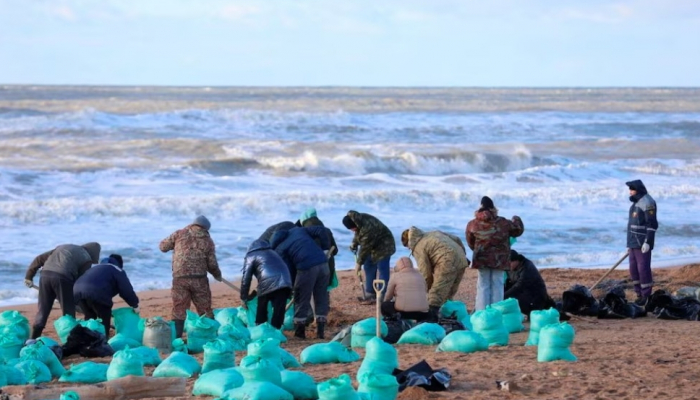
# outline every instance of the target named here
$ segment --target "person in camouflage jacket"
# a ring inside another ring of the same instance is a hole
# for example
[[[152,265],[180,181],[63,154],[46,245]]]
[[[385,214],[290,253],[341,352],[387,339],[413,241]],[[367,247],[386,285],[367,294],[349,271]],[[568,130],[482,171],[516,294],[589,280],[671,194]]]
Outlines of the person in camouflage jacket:
[[[351,251],[356,252],[356,261],[355,272],[359,275],[362,267],[364,267],[365,275],[365,290],[369,297],[361,300],[373,300],[374,292],[372,282],[378,273],[380,279],[388,283],[390,272],[390,258],[396,251],[395,241],[392,233],[381,221],[372,215],[350,210],[342,221],[343,225],[355,233],[350,247]],[[386,285],[383,293],[386,291]]]
[[[483,310],[486,306],[503,300],[504,292],[504,271],[510,268],[510,237],[518,237],[525,231],[521,218],[515,215],[510,221],[498,215],[498,210],[489,197],[484,196],[481,201],[481,206],[475,213],[475,218],[469,222],[466,228],[466,240],[469,247],[473,252],[471,268],[478,269],[477,292],[475,310]]]
[[[211,302],[211,293],[207,276],[207,272],[211,273],[217,281],[222,281],[222,276],[215,254],[215,245],[209,234],[210,223],[206,217],[198,216],[193,223],[175,232],[165,239],[161,241],[159,247],[162,252],[167,252],[173,250],[172,265],[173,280],[171,292],[173,305],[172,316],[175,325],[177,338],[182,336],[186,314],[186,310],[190,308],[190,304],[194,303],[197,313],[213,318]]]

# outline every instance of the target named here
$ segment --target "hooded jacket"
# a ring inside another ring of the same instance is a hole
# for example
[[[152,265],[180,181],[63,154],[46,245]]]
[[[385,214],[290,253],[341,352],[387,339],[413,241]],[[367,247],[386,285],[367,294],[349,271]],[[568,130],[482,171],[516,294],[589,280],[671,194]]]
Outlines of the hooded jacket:
[[[510,245],[510,237],[519,237],[524,231],[524,226],[520,217],[516,216],[509,220],[499,216],[496,208],[480,209],[475,212],[475,218],[468,223],[465,233],[467,244],[473,252],[472,263],[471,267],[475,269],[489,268],[499,270],[504,270],[509,269]]]
[[[547,292],[546,286],[536,266],[528,259],[521,256],[521,262],[518,268],[513,270],[507,269],[507,279],[505,287],[504,299],[515,298],[519,302],[520,309],[523,314],[529,315],[531,311],[546,309],[555,305]]]
[[[327,259],[324,251],[330,248],[329,232],[327,228],[319,226],[312,227],[299,227],[288,230],[277,231],[274,236],[270,245],[283,259],[289,267],[291,275],[295,276],[297,270],[306,270],[321,264],[327,263]],[[320,240],[320,247],[315,241]]]
[[[175,232],[165,239],[160,242],[159,247],[162,252],[167,252],[173,250],[172,263],[172,274],[173,278],[199,278],[206,277],[207,272],[211,273],[217,280],[221,278],[221,274],[215,253],[215,245],[209,234],[208,230],[198,225],[192,224]]]
[[[284,260],[271,247],[267,241],[257,239],[249,247],[246,254],[242,271],[242,277],[240,293],[240,297],[243,302],[248,301],[251,282],[254,275],[257,282],[257,292],[259,296],[265,296],[277,290],[292,287],[292,282],[289,270]]]
[[[653,249],[655,240],[655,234],[658,227],[656,202],[647,192],[647,190],[641,180],[635,180],[626,183],[630,189],[636,190],[636,195],[630,196],[630,200],[633,204],[630,206],[627,233],[627,248],[640,249],[645,242]]]
[[[351,210],[347,214],[357,228],[350,247],[354,250],[359,247],[356,263],[363,264],[368,257],[375,264],[381,260],[389,257],[396,252],[395,240],[390,230],[377,218],[369,214],[361,213]]]
[[[139,299],[135,292],[125,271],[118,266],[118,262],[111,258],[106,258],[99,264],[91,268],[82,275],[75,283],[73,289],[74,298],[76,302],[83,300],[90,300],[97,303],[111,308],[113,305],[113,297],[118,295],[131,307],[137,308],[139,304]]]
[[[410,312],[427,312],[429,309],[426,284],[422,274],[414,268],[409,258],[407,263],[397,263],[394,272],[389,280],[385,297],[385,301],[390,301],[395,298],[394,306],[397,311]]]
[[[99,263],[99,256],[101,248],[99,243],[91,242],[81,246],[70,244],[59,245],[54,249],[37,256],[31,263],[26,272],[25,279],[32,280],[40,268],[44,271],[48,271],[59,274],[73,281],[77,279],[87,271],[92,265]]]
[[[428,290],[437,282],[448,277],[455,276],[456,272],[465,270],[470,264],[466,256],[464,247],[460,239],[456,236],[439,231],[425,232],[416,227],[411,227],[408,232],[408,247],[416,260],[417,267],[427,283]]]

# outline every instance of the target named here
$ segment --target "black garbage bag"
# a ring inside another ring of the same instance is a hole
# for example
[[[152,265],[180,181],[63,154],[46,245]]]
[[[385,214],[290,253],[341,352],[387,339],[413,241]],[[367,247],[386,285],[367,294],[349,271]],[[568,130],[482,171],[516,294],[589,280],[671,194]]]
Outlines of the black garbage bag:
[[[659,319],[676,320],[683,320],[696,321],[700,320],[700,302],[693,298],[686,297],[684,298],[675,300],[674,304],[666,306],[662,308],[656,308],[654,312]]]
[[[648,314],[644,307],[638,305],[634,303],[627,303],[626,306],[626,315],[631,318],[635,318],[644,317]]]
[[[84,327],[80,325],[76,325],[70,332],[65,344],[62,346],[63,356],[66,357],[76,354],[80,354],[81,356],[90,358],[112,356],[114,351],[108,343],[104,334]]]
[[[613,319],[636,318],[646,316],[646,312],[644,308],[633,303],[629,303],[627,302],[623,287],[619,286],[609,291],[599,302],[598,318],[603,319]]]
[[[464,330],[468,329],[457,319],[453,317],[440,317],[437,323],[445,329],[446,335],[453,331]]]
[[[663,290],[655,290],[646,302],[645,309],[647,312],[651,312],[657,315],[660,311],[662,309],[671,306],[675,305],[675,299],[667,292]],[[658,308],[659,312],[655,312]]]
[[[385,317],[384,320],[388,328],[388,334],[382,339],[387,343],[391,344],[395,344],[399,339],[404,332],[412,328],[411,323],[396,316],[393,317]]]
[[[593,297],[588,288],[582,285],[573,285],[569,290],[563,292],[562,299],[562,311],[577,315],[586,316],[598,316],[599,305],[597,300]]]
[[[433,370],[425,360],[423,360],[405,370],[395,369],[392,374],[396,377],[399,387],[400,392],[410,386],[418,386],[430,391],[445,391],[449,387],[451,379],[451,375],[445,368]]]

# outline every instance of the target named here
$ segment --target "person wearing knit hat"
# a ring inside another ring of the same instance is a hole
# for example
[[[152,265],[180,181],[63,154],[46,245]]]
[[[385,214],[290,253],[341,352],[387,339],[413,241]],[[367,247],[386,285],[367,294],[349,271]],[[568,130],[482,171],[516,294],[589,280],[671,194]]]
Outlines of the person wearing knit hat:
[[[336,272],[334,257],[338,252],[337,244],[331,230],[326,230],[329,236],[331,247],[327,252],[329,271],[330,269],[330,280],[328,286],[329,291],[337,287],[339,283]],[[306,210],[301,215],[299,219],[300,225],[302,227],[320,226],[325,227],[324,223],[319,218],[315,208],[311,207]],[[321,244],[320,240],[316,239],[316,243],[320,246]]]
[[[413,266],[411,259],[407,257],[401,257],[396,263],[395,267],[387,286],[386,296],[381,305],[381,312],[386,317],[393,317],[398,313],[402,319],[413,319],[417,321],[422,321],[429,318],[429,308],[425,278]]]
[[[210,222],[205,216],[201,215],[200,215],[195,218],[195,219],[192,224],[197,225],[203,228],[204,230],[209,231],[209,230],[211,226]]]
[[[504,300],[504,271],[510,268],[510,238],[520,236],[524,231],[524,225],[519,216],[513,216],[511,221],[499,216],[498,210],[489,196],[484,196],[481,200],[480,205],[475,214],[475,218],[468,223],[465,231],[466,241],[473,254],[471,268],[478,269],[477,292],[475,310],[484,310],[488,305]]]
[[[518,301],[521,312],[529,317],[532,311],[547,309],[555,306],[555,303],[548,294],[545,283],[537,268],[534,263],[515,250],[511,250],[509,259],[510,267],[506,270],[507,276],[505,287],[504,299],[514,298]]]

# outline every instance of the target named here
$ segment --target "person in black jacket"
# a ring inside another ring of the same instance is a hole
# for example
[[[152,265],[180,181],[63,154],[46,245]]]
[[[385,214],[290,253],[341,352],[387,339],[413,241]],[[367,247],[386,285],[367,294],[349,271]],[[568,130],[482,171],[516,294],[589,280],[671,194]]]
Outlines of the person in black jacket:
[[[291,292],[292,284],[290,273],[285,261],[272,249],[267,241],[258,239],[253,242],[249,247],[246,254],[242,271],[242,278],[240,292],[240,297],[244,307],[249,298],[249,291],[252,277],[255,276],[257,283],[257,289],[258,302],[255,322],[257,326],[268,321],[267,304],[272,302],[273,312],[271,325],[278,329],[282,327],[284,321],[285,307]]]
[[[627,245],[629,256],[629,270],[637,297],[636,304],[644,306],[652,292],[653,280],[651,266],[652,251],[655,243],[655,235],[658,228],[657,213],[657,205],[653,198],[649,195],[645,186],[641,180],[625,182],[629,189],[629,200],[634,204],[630,205],[627,232]]]
[[[310,299],[313,294],[316,315],[317,337],[323,339],[325,325],[329,307],[329,297],[327,288],[330,274],[325,251],[330,249],[330,235],[327,228],[319,226],[312,227],[299,227],[288,230],[278,231],[273,237],[271,245],[284,260],[289,268],[294,282],[294,301],[295,311],[294,315],[295,331],[294,336],[305,339],[305,323],[310,311]],[[320,246],[315,241],[320,240]]]
[[[73,287],[73,295],[76,302],[83,311],[86,319],[101,319],[105,329],[106,337],[109,338],[113,302],[112,298],[118,294],[124,301],[138,313],[139,299],[134,290],[126,273],[123,269],[123,258],[118,254],[112,254],[108,257],[103,259],[100,264],[91,268],[76,281]]]
[[[294,222],[288,221],[283,221],[269,227],[262,233],[258,239],[268,241],[266,242],[271,242],[273,236],[277,231],[282,230],[288,230],[298,226]]]
[[[328,262],[330,274],[328,289],[330,290],[337,286],[338,282],[336,274],[334,256],[337,255],[338,251],[337,245],[334,239],[332,232],[328,230],[330,237],[331,250],[328,255]],[[297,224],[302,227],[319,226],[325,227],[322,221],[318,218],[316,208],[308,208],[305,212],[301,214],[300,218]],[[317,243],[320,247],[320,240],[316,240]]]
[[[556,305],[548,294],[545,283],[540,274],[536,266],[528,259],[514,250],[510,250],[510,268],[507,272],[507,279],[505,285],[504,299],[510,298],[514,298],[518,301],[521,312],[529,317],[531,311],[547,309]]]

